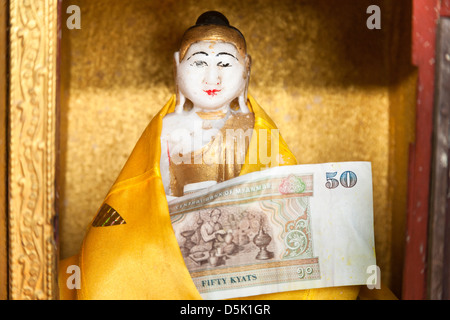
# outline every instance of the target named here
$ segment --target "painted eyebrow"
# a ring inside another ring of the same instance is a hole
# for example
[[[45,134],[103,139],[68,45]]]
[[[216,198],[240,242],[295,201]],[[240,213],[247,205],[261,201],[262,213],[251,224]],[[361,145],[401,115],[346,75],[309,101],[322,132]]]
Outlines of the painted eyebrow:
[[[187,60],[188,60],[193,56],[199,54],[203,54],[207,56],[209,55],[205,52],[201,51],[199,52],[197,52],[191,55]]]
[[[227,52],[221,52],[216,55],[217,56],[224,55],[228,55],[234,58],[239,61],[238,58],[237,58],[233,55]]]

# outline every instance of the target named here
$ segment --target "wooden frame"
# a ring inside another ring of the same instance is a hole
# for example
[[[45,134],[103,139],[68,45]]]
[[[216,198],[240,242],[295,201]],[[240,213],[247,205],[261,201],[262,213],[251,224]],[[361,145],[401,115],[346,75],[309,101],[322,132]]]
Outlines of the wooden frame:
[[[58,296],[57,273],[58,250],[56,236],[55,186],[56,154],[57,63],[58,41],[58,0],[35,0],[31,1],[9,0],[9,102],[8,127],[9,131],[8,150],[8,281],[9,299],[54,299]]]
[[[417,300],[430,298],[437,299],[442,295],[431,294],[430,290],[439,287],[437,278],[433,279],[432,270],[436,270],[437,264],[432,264],[441,249],[437,249],[438,243],[435,238],[440,236],[433,232],[442,233],[436,230],[436,223],[442,223],[442,214],[435,212],[439,195],[430,192],[430,185],[435,184],[434,189],[436,191],[436,180],[431,181],[432,154],[433,110],[435,106],[436,31],[439,17],[450,16],[450,0],[413,0],[413,62],[418,68],[417,100],[416,117],[416,140],[410,149],[409,179],[408,194],[407,231],[405,253],[405,259],[403,275],[403,288],[402,299]]]

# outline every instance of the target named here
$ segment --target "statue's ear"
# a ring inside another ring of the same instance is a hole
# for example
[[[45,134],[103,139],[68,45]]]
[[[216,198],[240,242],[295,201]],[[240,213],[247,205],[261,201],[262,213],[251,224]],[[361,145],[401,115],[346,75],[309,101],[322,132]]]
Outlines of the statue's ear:
[[[174,58],[175,66],[178,67],[180,63],[180,56],[179,51],[178,51],[174,53]]]
[[[178,76],[177,78],[179,63],[180,65],[180,58],[179,53],[178,51],[174,53],[174,77],[176,88],[176,101],[175,112],[177,113],[181,113],[183,112],[183,108],[186,100],[183,94],[180,92],[178,84]]]
[[[250,74],[251,67],[252,61],[252,59],[250,55],[248,54],[247,53],[245,60],[245,65],[248,73]]]
[[[250,112],[247,106],[247,101],[248,87],[250,78],[251,62],[251,56],[247,54],[245,58],[246,77],[246,84],[244,89],[240,95],[239,98],[239,105],[242,113],[248,113]]]

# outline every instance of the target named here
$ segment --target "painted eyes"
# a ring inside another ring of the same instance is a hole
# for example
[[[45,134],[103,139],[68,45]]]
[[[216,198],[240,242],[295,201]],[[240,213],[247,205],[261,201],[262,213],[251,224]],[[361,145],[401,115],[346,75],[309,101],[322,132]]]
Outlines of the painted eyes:
[[[195,61],[191,64],[189,65],[194,66],[199,68],[202,68],[209,65],[204,61]],[[217,66],[224,68],[233,66],[229,63],[224,63],[222,61],[217,64]]]
[[[204,61],[196,61],[192,63],[191,66],[195,66],[200,68],[206,66],[208,66],[206,62]]]
[[[231,67],[231,64],[229,63],[223,63],[222,61],[218,63],[217,66],[222,67]]]

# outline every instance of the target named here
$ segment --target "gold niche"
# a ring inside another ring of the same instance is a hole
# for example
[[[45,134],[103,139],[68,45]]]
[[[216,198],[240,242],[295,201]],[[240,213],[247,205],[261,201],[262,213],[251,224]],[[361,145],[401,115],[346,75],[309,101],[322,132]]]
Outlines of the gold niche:
[[[86,230],[144,128],[175,90],[173,79],[173,52],[178,50],[183,32],[193,24],[200,13],[209,10],[221,11],[246,37],[247,51],[252,57],[250,92],[276,123],[290,148],[300,163],[313,163],[356,160],[373,162],[374,204],[377,263],[383,271],[381,278],[399,297],[401,288],[406,211],[408,148],[414,138],[416,71],[410,64],[412,1],[366,0],[340,0],[338,7],[330,0],[261,0],[256,8],[254,2],[238,0],[223,1],[189,0],[184,1],[124,0],[1,0],[0,4],[7,7],[9,15],[0,15],[2,34],[6,35],[6,21],[9,26],[9,73],[0,71],[3,81],[8,73],[8,89],[0,83],[0,97],[8,103],[0,111],[8,117],[9,135],[0,136],[9,146],[3,152],[7,160],[8,171],[4,173],[10,183],[0,193],[9,210],[0,220],[8,229],[8,246],[0,250],[0,254],[8,254],[8,263],[0,262],[0,281],[8,274],[8,288],[0,287],[0,295],[15,299],[57,299],[56,266],[60,258],[67,258],[77,253]],[[367,7],[374,4],[382,7],[382,30],[366,29]],[[81,10],[81,30],[66,28],[67,8],[76,4]]]

